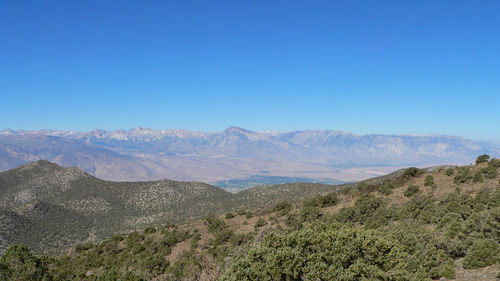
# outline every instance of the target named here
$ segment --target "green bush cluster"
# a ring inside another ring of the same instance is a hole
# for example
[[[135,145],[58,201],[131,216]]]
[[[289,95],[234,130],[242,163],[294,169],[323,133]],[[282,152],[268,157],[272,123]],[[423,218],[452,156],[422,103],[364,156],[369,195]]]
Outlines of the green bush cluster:
[[[490,157],[489,155],[485,154],[478,156],[476,160],[476,164],[487,163],[489,161]]]
[[[485,178],[489,179],[493,179],[497,177],[498,176],[498,172],[497,167],[494,166],[496,165],[490,164],[494,162],[489,162],[487,167],[480,169],[480,171],[479,172],[483,174]]]
[[[255,229],[259,228],[267,224],[266,220],[262,218],[260,218],[255,222],[254,227]]]
[[[473,182],[475,183],[480,182],[484,182],[484,179],[482,174],[481,171],[479,171],[475,173],[473,177]]]
[[[246,219],[249,219],[253,217],[253,216],[252,212],[248,211],[248,213],[247,211],[245,215]]]
[[[280,216],[283,216],[287,214],[291,211],[292,207],[292,204],[289,202],[285,200],[275,205],[273,209],[272,210],[273,212],[277,212]]]
[[[421,169],[419,169],[415,167],[412,167],[405,169],[403,173],[403,176],[408,178],[412,177],[416,177],[423,174],[425,172]]]
[[[454,259],[464,258],[464,267],[469,268],[483,267],[498,262],[498,241],[500,241],[500,187],[493,190],[482,188],[475,197],[465,193],[453,192],[438,201],[431,195],[424,196],[414,193],[410,200],[404,204],[387,206],[382,199],[372,194],[363,194],[355,201],[354,206],[341,209],[337,214],[324,218],[318,217],[282,233],[272,233],[266,236],[264,243],[233,262],[229,270],[223,275],[222,280],[400,280],[426,280],[444,278],[455,279],[455,268]],[[297,218],[291,213],[287,218],[290,226],[297,222]],[[398,256],[391,256],[391,252],[384,252],[384,248],[396,250]],[[422,225],[435,225],[435,228],[427,228]],[[377,249],[375,254],[370,250],[372,246]],[[386,262],[393,263],[384,269]],[[373,264],[371,258],[375,258],[378,262]],[[364,253],[357,257],[355,253]],[[383,252],[383,257],[376,255]]]
[[[329,218],[339,222],[346,223],[356,222],[365,225],[370,228],[375,228],[385,224],[393,217],[393,208],[386,208],[386,205],[382,199],[377,197],[372,194],[362,194],[355,202],[353,207],[342,208],[335,214]]]
[[[466,183],[470,181],[473,177],[471,173],[471,171],[469,167],[459,167],[457,170],[457,174],[454,178],[454,183],[459,184]]]
[[[339,199],[338,198],[337,193],[328,193],[330,194],[322,195],[324,196],[319,195],[305,199],[303,203],[303,206],[316,207],[324,208],[325,207],[333,206],[339,203]]]
[[[420,190],[418,186],[416,185],[409,185],[406,190],[405,190],[403,194],[405,195],[403,196],[409,197],[416,194],[420,192]]]
[[[391,182],[386,182],[388,183],[384,183],[379,189],[378,192],[381,194],[386,196],[392,194],[393,192],[394,187]]]
[[[419,273],[427,278],[434,277],[454,277],[454,267],[449,267],[454,262],[441,251],[436,249],[428,249],[424,250],[420,248],[410,249],[401,245],[396,239],[379,230],[372,230],[336,223],[315,223],[306,225],[303,229],[283,234],[269,233],[261,245],[254,249],[250,250],[248,254],[235,260],[229,270],[222,276],[220,280],[409,280]]]
[[[432,175],[427,175],[424,181],[424,186],[431,186],[435,185],[434,178]]]
[[[445,175],[450,176],[452,176],[454,174],[454,170],[453,168],[449,168],[445,170]]]
[[[54,277],[50,271],[47,262],[47,258],[42,257],[40,258],[33,255],[26,246],[20,245],[16,245],[9,248],[5,254],[0,259],[0,280],[16,280],[20,281],[43,280],[52,280]]]
[[[463,266],[467,269],[482,268],[500,262],[500,247],[498,242],[492,239],[477,239],[473,244],[467,252],[465,256]]]
[[[205,217],[205,223],[207,227],[209,232],[215,237],[212,241],[212,247],[216,248],[218,246],[226,242],[230,239],[233,234],[233,232],[227,225],[224,221],[220,219],[213,215],[212,215]]]
[[[313,221],[319,218],[320,216],[320,208],[316,206],[306,205],[302,207],[299,213],[299,216],[300,222],[308,222]]]
[[[490,166],[496,168],[500,168],[500,159],[494,158],[493,158],[489,161],[488,166]]]

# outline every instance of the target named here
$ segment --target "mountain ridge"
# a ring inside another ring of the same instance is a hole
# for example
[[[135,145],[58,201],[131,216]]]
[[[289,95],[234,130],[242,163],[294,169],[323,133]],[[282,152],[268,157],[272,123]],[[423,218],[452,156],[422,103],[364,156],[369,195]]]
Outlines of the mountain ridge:
[[[308,178],[314,181],[319,179],[338,180],[346,182],[360,180],[387,173],[408,166],[429,166],[443,164],[469,164],[480,154],[500,155],[499,145],[469,140],[462,137],[431,135],[420,136],[408,135],[389,135],[377,134],[361,135],[333,130],[271,131],[257,132],[238,127],[231,127],[221,132],[194,132],[180,129],[160,130],[139,127],[129,130],[95,130],[88,132],[57,130],[16,131],[10,130],[0,131],[0,155],[4,161],[0,165],[0,170],[6,170],[35,160],[46,159],[67,167],[76,166],[97,177],[117,181],[158,180],[164,178],[187,181],[215,182],[225,180],[242,179],[255,175]]]

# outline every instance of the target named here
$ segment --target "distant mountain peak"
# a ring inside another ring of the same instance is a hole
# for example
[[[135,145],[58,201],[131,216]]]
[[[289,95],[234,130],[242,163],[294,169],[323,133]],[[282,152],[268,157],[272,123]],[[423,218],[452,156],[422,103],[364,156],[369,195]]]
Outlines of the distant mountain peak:
[[[224,133],[232,133],[249,134],[253,134],[257,132],[249,130],[240,127],[232,126],[223,131],[225,132]]]

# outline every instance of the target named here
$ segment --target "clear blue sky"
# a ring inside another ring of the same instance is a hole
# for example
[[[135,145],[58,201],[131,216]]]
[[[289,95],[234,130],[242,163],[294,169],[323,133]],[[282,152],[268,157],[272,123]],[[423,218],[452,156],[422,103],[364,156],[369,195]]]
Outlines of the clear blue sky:
[[[233,125],[255,130],[332,129],[364,133],[429,133],[459,135],[474,139],[500,141],[500,1],[150,1],[65,1],[0,1],[0,128],[35,129],[43,128],[89,130],[96,128],[115,129],[141,126],[159,129],[176,128],[217,132]]]

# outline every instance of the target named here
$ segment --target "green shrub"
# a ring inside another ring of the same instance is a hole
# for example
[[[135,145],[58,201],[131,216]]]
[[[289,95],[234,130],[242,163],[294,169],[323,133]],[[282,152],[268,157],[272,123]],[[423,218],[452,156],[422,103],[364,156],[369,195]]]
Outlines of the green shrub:
[[[120,235],[113,235],[111,238],[112,241],[116,241],[120,242],[118,241],[122,241],[126,238],[124,236]]]
[[[198,246],[198,241],[201,240],[201,236],[199,232],[198,232],[194,234],[190,241],[190,248],[193,250],[197,248]]]
[[[234,214],[232,213],[226,213],[225,218],[227,220],[232,219],[234,216]]]
[[[375,212],[370,216],[368,217],[364,223],[367,228],[375,229],[388,224],[388,223],[395,214],[393,213],[394,209],[390,208],[385,208],[384,206],[380,206],[382,207],[377,208]]]
[[[127,245],[131,245],[137,243],[138,243],[144,240],[144,235],[140,234],[136,231],[132,231],[127,237]]]
[[[337,193],[330,193],[319,197],[320,206],[322,207],[326,207],[333,206],[339,203],[339,199],[338,198]]]
[[[214,239],[211,244],[215,247],[226,242],[230,240],[233,234],[233,232],[232,230],[228,228],[223,228],[225,229],[222,229],[212,233],[214,237]]]
[[[438,218],[442,212],[441,208],[437,207],[434,203],[434,199],[430,196],[413,196],[410,200],[405,203],[399,210],[395,211],[395,216],[400,219],[404,219],[408,218],[416,220],[421,223],[434,223],[438,222],[440,218]]]
[[[152,276],[163,274],[166,270],[169,265],[169,261],[164,258],[163,256],[159,255],[151,255],[144,257],[141,261],[141,266],[149,273],[154,275]]]
[[[432,175],[428,175],[428,177],[427,175],[424,181],[424,186],[431,186],[435,184],[434,181],[434,179]]]
[[[181,254],[181,256],[168,267],[167,272],[173,275],[173,280],[195,280],[194,276],[188,276],[194,272],[198,272],[201,268],[199,256],[198,258],[193,251],[186,251]]]
[[[147,227],[144,231],[143,233],[146,234],[151,234],[156,232],[156,228],[154,227]]]
[[[336,193],[330,193],[328,194],[323,196],[319,195],[305,199],[303,203],[303,206],[316,207],[320,207],[320,208],[332,206],[336,205],[339,201],[338,197]]]
[[[288,214],[284,221],[286,226],[292,229],[296,230],[301,228],[302,227],[302,223],[299,220],[297,215],[295,214]]]
[[[415,177],[420,175],[424,173],[424,171],[415,167],[411,167],[404,170],[403,175],[404,176],[409,178],[410,177]]]
[[[454,174],[454,170],[453,168],[449,168],[445,170],[445,175],[450,176],[452,176]]]
[[[500,247],[498,243],[492,239],[479,239],[473,242],[472,247],[468,250],[463,263],[464,268],[469,269],[480,268],[484,267],[500,262]]]
[[[277,212],[278,214],[282,216],[288,214],[292,208],[292,204],[289,202],[285,200],[275,205],[273,209],[272,210],[273,212]]]
[[[422,276],[427,279],[431,277],[438,279],[444,275],[454,276],[454,269],[443,268],[443,264],[448,265],[453,262],[438,250],[431,252],[425,252],[419,248],[415,253],[406,249],[397,241],[387,235],[376,230],[371,230],[334,223],[330,224],[315,223],[307,225],[302,229],[288,233],[279,234],[272,232],[268,234],[260,245],[250,250],[246,255],[236,258],[232,263],[228,271],[223,274],[220,280],[382,280],[412,280],[415,274],[415,268],[420,264],[425,265]]]
[[[319,218],[320,214],[320,210],[319,207],[311,206],[303,206],[299,214],[299,219],[300,217],[301,222],[310,222],[315,220]]]
[[[358,192],[363,193],[369,192],[369,185],[367,183],[363,182],[359,183],[358,183],[356,187],[358,191]]]
[[[77,244],[75,247],[75,251],[78,253],[80,253],[88,250],[93,248],[94,245],[89,243],[85,243],[87,244]]]
[[[347,187],[341,191],[343,193],[341,194],[348,195],[352,194],[353,190],[354,189],[350,186],[348,187]]]
[[[250,234],[242,233],[238,233],[236,234],[235,234],[231,237],[229,242],[234,246],[239,246],[244,244],[252,239],[252,235]]]
[[[254,227],[255,229],[259,228],[267,224],[266,220],[262,218],[260,218],[255,222]]]
[[[457,169],[457,174],[454,178],[454,183],[458,184],[465,183],[469,182],[472,178],[470,168],[466,167],[461,167]]]
[[[486,154],[482,154],[484,155],[479,155],[481,156],[477,157],[476,162],[476,164],[479,164],[488,162],[490,158],[490,156]]]
[[[408,186],[406,190],[405,190],[403,194],[405,195],[403,196],[409,197],[415,194],[420,192],[420,190],[418,186],[416,185],[411,185],[409,186]]]
[[[500,159],[494,158],[490,160],[488,164],[488,166],[490,166],[496,168],[500,168]]]
[[[135,275],[134,273],[129,272],[122,274],[117,271],[113,269],[113,270],[104,271],[103,273],[96,277],[91,280],[100,281],[142,281],[147,280],[139,275]],[[82,275],[82,280],[84,280],[83,277]]]
[[[10,247],[0,259],[0,276],[7,277],[3,280],[29,281],[34,280],[50,280],[53,278],[49,272],[48,266],[39,258],[33,255],[25,245],[16,245]]]
[[[227,227],[226,223],[222,220],[218,218],[214,215],[210,215],[206,217],[205,217],[204,221],[206,226],[207,226],[209,232],[213,233],[223,229]]]
[[[479,171],[488,179],[493,179],[497,177],[498,173],[497,168],[494,167],[489,165],[488,167],[484,168],[483,168]]]
[[[373,215],[377,210],[379,208],[383,205],[383,200],[371,194],[363,194],[355,201],[354,206],[354,216],[352,219],[359,222],[364,223],[366,219]]]
[[[461,214],[450,212],[452,213],[448,213],[443,217],[442,218],[438,225],[438,228],[442,228],[452,223],[463,223],[463,219]]]
[[[214,237],[214,239],[211,244],[215,247],[226,242],[230,239],[233,234],[232,230],[228,228],[227,224],[222,220],[213,215],[210,215],[205,218],[205,223],[207,226],[208,230]]]
[[[479,171],[475,173],[473,178],[473,182],[477,183],[480,182],[484,182],[484,180],[481,172]]]
[[[245,215],[246,219],[249,219],[253,217],[253,216],[252,212],[248,211],[248,213],[247,211]]]
[[[393,185],[390,183],[386,183],[380,187],[378,191],[381,194],[386,196],[392,194],[393,192]]]
[[[163,238],[163,242],[170,247],[174,246],[175,245],[180,242],[184,241],[189,238],[189,234],[188,231],[182,231],[177,228],[175,228],[171,231],[167,230],[163,231],[164,236]]]

